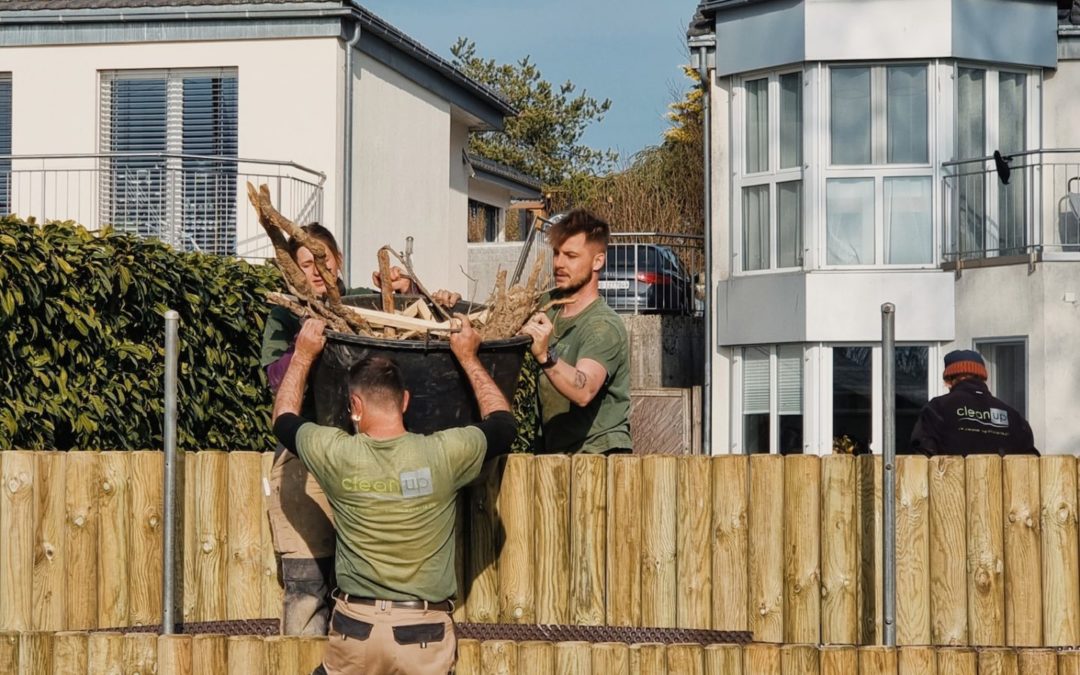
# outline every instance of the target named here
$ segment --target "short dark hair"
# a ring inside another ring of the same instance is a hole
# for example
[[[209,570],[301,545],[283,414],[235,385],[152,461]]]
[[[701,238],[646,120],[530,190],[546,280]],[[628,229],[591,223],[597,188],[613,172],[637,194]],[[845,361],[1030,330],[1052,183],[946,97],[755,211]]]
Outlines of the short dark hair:
[[[349,387],[350,393],[358,395],[363,399],[380,404],[395,405],[400,407],[404,400],[405,385],[399,366],[390,358],[379,356],[366,356],[351,367],[349,371]]]
[[[301,227],[304,232],[318,240],[326,246],[329,252],[339,263],[342,259],[342,255],[335,238],[332,232],[318,222],[313,222]],[[289,255],[295,260],[297,256],[297,252],[302,246],[295,236],[288,239],[287,248]]]
[[[584,208],[578,208],[570,211],[549,229],[548,236],[551,245],[557,247],[561,245],[569,238],[583,233],[588,243],[598,244],[606,248],[610,235],[610,226],[605,222]]]

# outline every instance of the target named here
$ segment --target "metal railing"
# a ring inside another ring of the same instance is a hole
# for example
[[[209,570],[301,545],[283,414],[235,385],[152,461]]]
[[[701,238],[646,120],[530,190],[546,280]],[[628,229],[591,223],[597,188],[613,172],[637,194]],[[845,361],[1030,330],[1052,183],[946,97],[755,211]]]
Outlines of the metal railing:
[[[286,217],[301,223],[322,219],[324,174],[292,162],[153,152],[46,155],[0,155],[0,213],[47,220],[73,220],[94,231],[110,226],[118,230],[155,238],[180,249],[253,259],[270,258],[273,249],[248,201],[246,183],[268,184],[275,204]]]
[[[945,261],[1028,255],[1080,254],[1080,149],[1040,149],[1014,153],[1008,163],[1008,183],[1003,183],[992,157],[947,162],[942,165],[947,174],[943,178],[943,214],[945,233],[943,256]]]

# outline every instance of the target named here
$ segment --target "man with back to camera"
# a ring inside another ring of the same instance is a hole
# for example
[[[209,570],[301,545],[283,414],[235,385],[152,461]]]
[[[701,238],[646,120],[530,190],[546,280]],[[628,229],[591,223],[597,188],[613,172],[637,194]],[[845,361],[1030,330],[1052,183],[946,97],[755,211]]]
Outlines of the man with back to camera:
[[[988,375],[984,360],[978,352],[971,350],[955,350],[945,356],[943,378],[950,393],[932,399],[922,410],[912,435],[911,442],[906,454],[945,455],[996,454],[1004,455],[1021,454],[1038,455],[1029,423],[1020,413],[992,395],[986,383]]]
[[[390,359],[375,356],[363,359],[350,370],[349,403],[356,434],[306,421],[299,414],[308,372],[325,345],[324,323],[308,318],[297,337],[294,354],[274,402],[274,431],[281,443],[297,454],[322,487],[333,511],[336,528],[336,591],[324,664],[314,672],[335,675],[402,673],[422,675],[450,673],[455,661],[456,639],[450,614],[456,589],[454,528],[457,492],[478,475],[485,460],[509,451],[517,429],[507,400],[477,358],[480,337],[460,314],[461,330],[450,337],[451,348],[473,390],[483,419],[482,423],[423,435],[407,433],[402,418],[410,400],[397,365]]]
[[[632,452],[629,423],[630,383],[627,334],[623,322],[599,294],[599,276],[605,264],[610,230],[608,224],[583,209],[574,209],[552,226],[548,235],[553,251],[552,266],[556,289],[551,297],[567,301],[545,313],[536,313],[520,331],[533,338],[531,350],[544,375],[537,385],[541,422],[541,448],[548,453],[594,453],[611,454]]]

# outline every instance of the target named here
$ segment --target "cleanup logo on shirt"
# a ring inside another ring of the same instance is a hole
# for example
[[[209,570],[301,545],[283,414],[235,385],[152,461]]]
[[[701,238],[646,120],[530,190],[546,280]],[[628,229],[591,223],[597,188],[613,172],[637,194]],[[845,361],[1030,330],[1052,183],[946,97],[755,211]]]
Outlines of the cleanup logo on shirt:
[[[433,494],[433,485],[430,467],[424,467],[411,471],[405,471],[400,474],[400,480],[402,496],[407,498],[411,498],[425,496]]]
[[[961,421],[968,421],[975,422],[982,425],[1003,428],[1009,428],[1008,412],[1002,409],[990,408],[987,410],[976,410],[966,406],[962,406],[955,411]]]

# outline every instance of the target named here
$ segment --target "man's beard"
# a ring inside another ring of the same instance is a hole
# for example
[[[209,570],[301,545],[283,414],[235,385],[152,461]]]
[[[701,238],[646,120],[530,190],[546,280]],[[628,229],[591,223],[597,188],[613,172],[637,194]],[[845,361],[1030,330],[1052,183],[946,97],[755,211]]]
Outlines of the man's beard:
[[[582,289],[586,285],[588,284],[592,277],[592,273],[576,281],[571,280],[571,284],[564,288],[558,286],[554,294],[561,297],[572,295]]]

